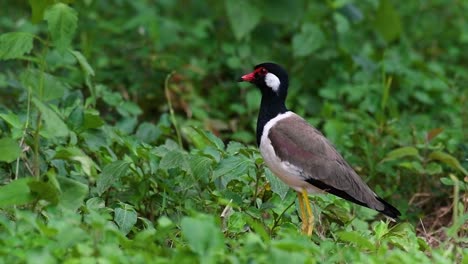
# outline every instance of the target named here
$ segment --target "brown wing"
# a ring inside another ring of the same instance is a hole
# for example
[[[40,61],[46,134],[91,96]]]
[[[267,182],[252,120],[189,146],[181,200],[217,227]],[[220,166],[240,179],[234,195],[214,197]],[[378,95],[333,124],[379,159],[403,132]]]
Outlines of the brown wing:
[[[399,214],[398,210],[384,201],[376,195],[348,164],[329,141],[316,129],[311,126],[302,118],[294,114],[289,118],[280,120],[270,131],[268,136],[277,154],[281,160],[287,160],[292,164],[302,169],[302,175],[305,181],[321,189],[353,202],[382,212],[396,219]]]

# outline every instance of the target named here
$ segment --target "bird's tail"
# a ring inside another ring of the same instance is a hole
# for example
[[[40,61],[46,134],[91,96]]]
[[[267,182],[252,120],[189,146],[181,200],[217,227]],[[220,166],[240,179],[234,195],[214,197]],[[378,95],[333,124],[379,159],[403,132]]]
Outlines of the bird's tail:
[[[377,210],[380,212],[394,219],[394,220],[398,220],[398,219],[401,214],[399,210],[381,198],[380,197],[376,197],[378,201],[379,201],[384,205],[384,209],[382,210]]]

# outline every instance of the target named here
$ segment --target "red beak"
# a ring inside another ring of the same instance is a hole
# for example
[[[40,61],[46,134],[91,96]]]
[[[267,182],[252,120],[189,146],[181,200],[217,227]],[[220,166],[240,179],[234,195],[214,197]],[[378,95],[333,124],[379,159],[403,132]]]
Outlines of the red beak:
[[[245,82],[250,82],[254,80],[255,78],[255,72],[251,72],[253,73],[246,74],[241,77],[238,81],[240,82],[247,81]]]

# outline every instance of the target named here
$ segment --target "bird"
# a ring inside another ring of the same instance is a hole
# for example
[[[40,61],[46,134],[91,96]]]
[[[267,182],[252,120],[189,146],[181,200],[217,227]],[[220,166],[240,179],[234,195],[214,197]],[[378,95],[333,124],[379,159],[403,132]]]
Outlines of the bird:
[[[303,118],[287,108],[285,102],[287,97],[289,82],[288,72],[281,66],[272,62],[265,62],[255,66],[253,71],[240,77],[238,82],[248,82],[253,84],[261,91],[261,101],[257,120],[256,139],[260,152],[267,167],[281,180],[297,192],[299,203],[299,208],[302,220],[302,232],[308,236],[312,235],[314,227],[314,215],[309,201],[308,194],[314,194],[326,192],[337,196],[359,205],[373,209],[395,220],[401,215],[400,211],[377,195],[361,178],[336,149],[332,143],[318,130],[311,125]]]

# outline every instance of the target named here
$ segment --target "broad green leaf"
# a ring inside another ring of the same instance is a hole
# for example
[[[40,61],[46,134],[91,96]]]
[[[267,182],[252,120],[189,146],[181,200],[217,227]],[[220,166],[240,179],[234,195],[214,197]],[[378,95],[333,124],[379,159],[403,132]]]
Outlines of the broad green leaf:
[[[119,160],[106,165],[103,169],[101,173],[98,177],[96,184],[97,191],[99,195],[101,195],[111,187],[115,182],[119,182],[121,177],[122,177],[126,174],[131,163],[126,161]]]
[[[21,73],[20,77],[21,83],[26,89],[30,89],[41,101],[48,101],[56,99],[61,97],[64,95],[65,91],[71,89],[68,85],[64,83],[56,77],[50,74],[34,69],[27,69]]]
[[[70,50],[70,52],[77,60],[80,65],[83,72],[84,72],[85,76],[94,76],[95,74],[94,70],[93,69],[81,52],[73,50]]]
[[[400,17],[397,11],[392,4],[390,0],[381,0],[379,7],[375,15],[374,27],[379,34],[383,37],[386,42],[390,42],[396,39],[400,36],[402,29]]]
[[[223,237],[220,231],[219,227],[212,216],[204,216],[192,217],[184,217],[181,222],[182,235],[187,241],[190,247],[194,252],[198,254],[205,263],[214,262],[214,253],[223,251],[224,245]]]
[[[272,191],[280,196],[282,200],[284,200],[289,189],[289,187],[283,182],[267,168],[265,168],[265,175],[267,179],[270,184]]]
[[[230,141],[227,146],[226,151],[227,153],[231,155],[238,154],[240,150],[246,148],[244,144],[234,141]]]
[[[419,153],[417,149],[414,147],[402,147],[388,152],[386,156],[381,162],[396,160],[401,158],[410,156],[419,157]]]
[[[136,223],[137,221],[137,214],[133,208],[127,208],[128,206],[124,206],[127,207],[124,209],[120,208],[116,208],[114,211],[114,220],[117,224],[122,233],[127,234],[128,234]]]
[[[28,183],[34,179],[31,178],[22,178],[11,182],[3,186],[0,186],[0,208],[3,208],[15,205],[18,206],[30,203],[30,202],[34,201],[34,197],[31,193],[29,188]]]
[[[43,18],[44,13],[45,9],[52,5],[55,1],[56,0],[30,0],[28,1],[31,7],[32,13],[32,17],[31,19],[33,23],[37,23],[41,21]]]
[[[310,23],[304,23],[301,28],[301,32],[293,37],[292,43],[293,53],[294,57],[302,57],[310,55],[313,52],[324,46],[326,41],[325,36],[320,27],[314,24]]]
[[[77,27],[77,23],[78,19],[76,11],[72,8],[65,4],[61,3],[57,3],[45,11],[44,18],[48,23],[48,29],[52,37],[54,44],[59,51],[63,52],[71,46],[71,42],[74,34]]]
[[[149,122],[142,122],[138,127],[136,133],[136,137],[146,143],[151,143],[156,141],[162,134],[162,132],[160,128],[154,124]]]
[[[219,150],[223,150],[225,146],[222,140],[214,135],[210,132],[208,131],[204,131],[204,130],[197,127],[191,126],[193,127],[187,127],[183,129],[183,131],[192,143],[194,144],[196,148],[201,149],[202,149],[208,146],[213,146],[217,148]]]
[[[0,35],[0,60],[4,60],[21,58],[23,55],[28,53],[32,50],[33,46],[33,40],[34,36],[30,33],[24,32],[10,32],[12,33],[7,33]]]
[[[467,172],[465,168],[463,168],[457,159],[451,155],[447,153],[440,151],[434,151],[429,155],[429,159],[433,160],[437,160],[453,168],[453,169],[458,170],[464,174],[465,176],[468,175],[468,170]]]
[[[167,170],[175,168],[180,168],[183,170],[187,171],[189,168],[187,153],[185,153],[179,150],[173,150],[168,152],[167,152],[165,156],[161,159],[159,166],[160,169]]]
[[[9,113],[0,113],[0,118],[1,118],[11,126],[11,127],[19,129],[22,129],[24,125],[24,123],[20,121],[18,115],[11,112],[7,112]]]
[[[83,152],[80,148],[74,147],[67,147],[65,148],[62,147],[58,148],[54,158],[57,159],[61,159],[75,161],[80,163],[83,171],[87,176],[91,176],[95,174],[95,169],[96,171],[97,166],[92,159]]]
[[[260,22],[261,14],[257,7],[255,6],[253,2],[245,0],[225,0],[225,4],[227,16],[229,20],[232,30],[236,39],[239,40],[251,32],[257,25]]]
[[[31,99],[37,108],[38,108],[42,115],[42,120],[43,118],[48,133],[52,136],[59,137],[64,137],[68,136],[69,132],[68,128],[62,119],[51,109],[36,98]]]
[[[95,129],[101,127],[104,123],[104,122],[99,113],[96,109],[86,109],[84,114],[83,125],[83,129]]]
[[[68,209],[72,211],[76,211],[83,203],[84,198],[88,195],[88,186],[82,183],[72,179],[64,177],[56,177],[60,185],[61,194],[60,195],[60,200],[59,204]]]
[[[210,180],[210,175],[213,169],[212,167],[213,161],[213,160],[209,158],[204,156],[192,155],[188,161],[192,173],[195,178],[195,179],[199,179],[205,181],[203,182],[208,183],[211,179]]]
[[[38,198],[44,200],[45,200],[53,204],[58,204],[59,200],[60,192],[58,188],[52,183],[43,181],[34,180],[27,183],[32,194],[34,194]]]
[[[15,140],[11,138],[5,137],[7,138],[1,138],[0,141],[0,161],[7,162],[11,162],[17,159],[21,154],[21,149],[17,140]]]
[[[352,243],[359,247],[359,248],[364,249],[374,250],[375,248],[374,244],[373,244],[366,238],[357,232],[353,231],[342,231],[337,233],[338,237],[340,240]]]
[[[225,187],[232,180],[244,175],[248,172],[249,168],[253,168],[254,164],[253,160],[252,160],[247,157],[240,155],[235,156],[231,156],[227,158],[222,160],[218,165],[213,174],[213,181],[221,177],[222,186]]]

